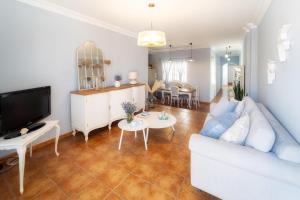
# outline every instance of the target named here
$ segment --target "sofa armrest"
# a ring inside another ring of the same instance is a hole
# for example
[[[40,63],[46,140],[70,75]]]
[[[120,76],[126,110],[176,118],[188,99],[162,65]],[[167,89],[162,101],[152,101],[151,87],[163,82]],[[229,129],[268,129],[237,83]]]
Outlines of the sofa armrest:
[[[239,145],[235,145],[231,143],[212,138],[198,134],[192,134],[189,141],[189,147],[190,151],[203,155],[203,156],[216,157],[220,156],[220,152],[222,155],[223,153],[227,154],[231,151],[237,151],[241,148],[240,147]],[[229,151],[229,152],[228,153],[222,152],[225,151]]]
[[[272,153],[265,153],[254,149],[250,147],[238,145],[231,143],[211,138],[197,134],[193,134],[190,139],[189,144],[189,148],[192,153],[197,155],[206,157],[217,161],[222,162],[233,167],[239,168],[248,171],[252,173],[258,174],[290,183],[290,184],[294,184],[300,187],[300,165],[285,161],[278,158]]]

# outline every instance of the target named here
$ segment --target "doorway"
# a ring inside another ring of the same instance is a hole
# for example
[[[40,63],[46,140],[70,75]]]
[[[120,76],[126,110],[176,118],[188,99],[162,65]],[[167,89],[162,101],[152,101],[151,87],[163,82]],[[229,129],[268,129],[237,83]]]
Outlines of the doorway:
[[[222,67],[222,86],[225,87],[223,86],[228,86],[228,63],[225,63]]]

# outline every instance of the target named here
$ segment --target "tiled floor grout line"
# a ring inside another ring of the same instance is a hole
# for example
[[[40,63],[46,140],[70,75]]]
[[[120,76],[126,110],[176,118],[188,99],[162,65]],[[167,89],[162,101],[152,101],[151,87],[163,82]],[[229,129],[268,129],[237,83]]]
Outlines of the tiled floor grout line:
[[[58,183],[54,180],[48,175],[43,171],[42,172],[45,176],[51,180],[51,182],[53,182],[58,189],[59,187]],[[65,191],[61,189],[60,191],[64,193],[63,194],[67,195],[65,196],[69,198],[71,197],[65,192]],[[37,196],[33,198],[35,198],[39,196],[41,194],[37,194],[39,195],[35,195]],[[47,191],[51,189],[50,187],[48,190],[45,191]]]
[[[178,191],[177,190],[176,200],[180,199],[179,198],[179,196],[183,189],[185,178],[185,176],[182,181],[181,185]]]
[[[130,174],[142,180],[151,185],[154,185],[155,187],[154,183],[155,185],[155,182],[152,182],[145,179],[144,178],[134,174]],[[169,196],[173,198],[173,195],[171,195],[167,192],[160,188],[158,188],[159,190],[165,193]],[[159,173],[160,172],[157,172],[157,176]],[[176,197],[175,198],[176,200]]]
[[[126,179],[131,175],[136,177],[147,183],[151,185],[153,185],[155,184],[139,176],[134,174],[131,172],[126,178]],[[122,199],[122,197],[120,197],[115,189],[119,186],[124,182],[125,182],[125,178],[119,185],[115,187],[112,191],[116,194]],[[169,196],[173,198],[173,197],[163,190],[162,189],[158,189],[161,191],[165,193]]]
[[[116,189],[124,182],[125,182],[125,180],[132,174],[130,173],[126,175],[127,176],[123,178],[119,183],[120,184],[118,184],[110,190],[115,194],[117,194],[117,196],[119,196],[122,200],[122,196],[121,198],[115,190]]]
[[[106,200],[109,196],[110,195],[113,193],[113,190],[110,189],[110,192],[108,194],[107,193],[103,199],[104,200]]]
[[[14,193],[12,188],[11,187],[13,186],[10,185],[5,177],[4,178],[2,174],[2,178],[4,179],[6,185],[8,186],[10,194],[12,194],[14,199],[16,199],[16,197],[15,193]],[[15,167],[16,167],[16,166],[15,165]]]

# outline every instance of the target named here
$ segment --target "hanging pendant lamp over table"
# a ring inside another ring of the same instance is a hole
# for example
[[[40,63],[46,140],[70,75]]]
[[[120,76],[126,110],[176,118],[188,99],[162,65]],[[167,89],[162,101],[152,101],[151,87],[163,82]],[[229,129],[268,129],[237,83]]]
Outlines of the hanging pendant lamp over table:
[[[166,37],[164,32],[163,31],[153,30],[152,27],[152,21],[150,30],[148,30],[142,31],[138,33],[138,39],[137,44],[138,46],[149,47],[161,47],[166,45]],[[149,3],[148,6],[150,8],[154,8],[155,6],[155,4],[153,3]]]
[[[168,62],[172,62],[171,51],[172,45],[170,43],[169,48],[169,57]]]
[[[190,56],[187,60],[190,62],[194,62],[195,60],[193,58],[193,49],[192,44],[193,46],[192,41],[190,44],[189,42],[190,50]]]

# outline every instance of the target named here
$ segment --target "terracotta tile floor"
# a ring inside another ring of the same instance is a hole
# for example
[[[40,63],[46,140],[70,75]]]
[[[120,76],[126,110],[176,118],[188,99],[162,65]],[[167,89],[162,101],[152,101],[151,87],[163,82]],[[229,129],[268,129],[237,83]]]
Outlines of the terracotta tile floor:
[[[177,118],[176,131],[174,137],[171,133],[171,129],[157,130],[150,130],[148,145],[148,152],[144,148],[143,137],[140,132],[135,140],[133,133],[126,133],[123,140],[122,149],[118,152],[118,145],[120,134],[120,130],[115,124],[110,132],[105,128],[94,131],[90,135],[88,143],[85,143],[83,135],[79,133],[74,137],[72,136],[59,140],[59,148],[60,156],[56,157],[54,153],[54,145],[52,144],[44,147],[33,152],[33,158],[27,157],[26,161],[24,195],[19,195],[18,166],[16,166],[9,171],[0,175],[0,199],[49,199],[53,200],[58,199],[105,199],[109,200],[120,199],[128,200],[143,199],[156,199],[160,200],[167,199],[185,199],[189,200],[198,199],[216,199],[216,198],[191,186],[190,181],[190,153],[188,147],[189,138],[192,133],[200,130],[206,116],[205,112],[195,111],[160,105],[156,105],[155,111],[165,111],[171,113]]]

